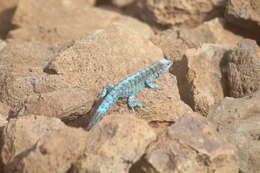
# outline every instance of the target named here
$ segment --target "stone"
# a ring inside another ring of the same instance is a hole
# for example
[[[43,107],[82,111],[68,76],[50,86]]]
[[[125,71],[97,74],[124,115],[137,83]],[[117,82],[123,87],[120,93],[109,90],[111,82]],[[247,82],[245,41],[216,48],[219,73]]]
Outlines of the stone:
[[[176,70],[179,88],[181,97],[187,104],[191,106],[193,110],[202,114],[206,116],[208,112],[209,107],[215,103],[223,99],[227,91],[225,83],[226,83],[226,79],[222,76],[222,72],[221,68],[222,64],[222,59],[228,50],[227,48],[217,44],[203,44],[200,48],[187,50],[185,55],[181,63],[182,65],[177,68]],[[179,68],[183,67],[182,69]]]
[[[260,53],[260,49],[254,40],[244,39],[245,40],[241,40],[235,48],[228,52],[226,58],[225,56],[227,81],[228,81],[229,96],[234,97],[242,97],[251,94],[260,89],[260,55],[257,55],[257,49]]]
[[[36,144],[31,146],[24,155],[17,156],[15,161],[5,167],[6,172],[9,173],[14,172],[18,173],[27,172],[35,172],[40,173],[51,172],[55,173],[68,172],[71,167],[72,163],[76,162],[82,155],[86,147],[86,142],[88,138],[87,132],[81,129],[66,127],[67,128],[60,129],[46,136],[41,137]]]
[[[240,171],[243,172],[253,173],[260,172],[260,150],[259,146],[260,144],[259,137],[259,133],[260,129],[259,126],[260,120],[259,116],[260,108],[260,92],[258,91],[251,95],[241,98],[233,98],[227,97],[219,103],[211,107],[208,116],[208,120],[215,124],[220,135],[226,138],[227,141],[235,145],[238,149],[238,153],[240,161]]]
[[[42,137],[50,135],[53,132],[66,127],[64,123],[62,123],[59,119],[41,116],[30,115],[26,115],[28,116],[21,117],[17,119],[13,119],[9,120],[9,121],[3,132],[3,137],[2,137],[4,142],[1,154],[2,159],[4,164],[6,165],[11,163],[14,162],[15,157],[21,156],[27,153],[30,148],[34,146]]]
[[[130,172],[159,173],[174,173],[181,172],[190,173],[195,172],[200,173],[211,172],[222,173],[220,172],[231,173],[237,173],[239,169],[239,161],[236,148],[232,145],[224,141],[217,133],[213,125],[200,115],[194,113],[192,114],[186,114],[159,137],[149,146],[144,156],[131,168]]]
[[[251,33],[253,33],[253,37],[258,40],[260,40],[259,34],[260,26],[260,1],[258,0],[249,0],[245,1],[241,0],[228,0],[227,3],[225,13],[225,17],[229,23],[233,25],[235,27],[239,27]]]
[[[215,18],[204,23],[194,28],[175,28],[160,32],[152,38],[154,44],[162,49],[166,57],[173,60],[177,61],[181,60],[187,49],[194,48],[199,48],[202,44],[206,43],[210,43],[221,44],[226,47],[233,48],[242,37],[233,33],[225,28],[227,25],[223,18]]]
[[[72,169],[72,172],[89,172],[110,173],[114,172],[123,173],[123,172],[127,173],[132,164],[140,158],[144,153],[146,148],[151,142],[155,140],[156,136],[151,127],[143,120],[136,118],[132,114],[128,113],[122,114],[115,114],[104,117],[102,121],[95,126],[89,133],[88,139],[89,139],[86,145],[86,150],[84,154],[84,158],[75,163]]]
[[[20,0],[12,23],[19,27],[8,34],[9,41],[16,40],[20,40],[39,41],[43,43],[53,45],[66,42],[72,40],[77,40],[81,38],[90,33],[94,32],[99,29],[101,29],[110,25],[113,23],[119,23],[133,29],[138,33],[144,37],[149,38],[153,33],[149,26],[133,18],[121,15],[115,12],[110,11],[103,9],[96,8],[88,5],[88,3],[84,0],[77,1],[67,0],[58,1],[54,0],[38,0],[37,2],[33,0]],[[64,20],[59,20],[62,18]]]
[[[209,0],[211,1],[205,0],[194,1],[184,0],[186,1],[180,0],[163,0],[159,1],[153,0],[141,0],[137,2],[140,9],[140,16],[146,21],[150,23],[160,25],[166,26],[172,25],[170,26],[177,25],[185,25],[189,26],[196,25],[202,22],[207,17],[212,16],[217,16],[216,12],[217,13],[221,13],[224,8],[224,0]]]

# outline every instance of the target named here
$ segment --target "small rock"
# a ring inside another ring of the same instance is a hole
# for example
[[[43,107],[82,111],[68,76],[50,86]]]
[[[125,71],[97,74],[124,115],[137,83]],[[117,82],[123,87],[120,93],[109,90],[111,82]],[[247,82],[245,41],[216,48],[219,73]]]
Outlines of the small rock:
[[[251,94],[256,91],[260,89],[260,55],[258,58],[257,55],[257,49],[260,49],[257,45],[255,41],[247,39],[244,39],[239,42],[236,48],[228,52],[226,59],[227,66],[226,67],[226,73],[228,81],[229,92],[229,96],[236,97],[242,97],[246,95]]]
[[[201,0],[197,1],[181,0],[162,0],[158,1],[154,0],[141,0],[137,2],[140,9],[140,14],[142,18],[150,23],[155,23],[161,25],[180,25],[180,24],[189,26],[194,25],[200,23],[214,11],[216,14],[216,11],[219,10],[217,13],[221,13],[224,7],[224,0]],[[222,7],[221,11],[218,7]]]
[[[132,4],[137,1],[135,0],[110,0],[113,6],[115,6],[119,8],[122,8]]]
[[[180,120],[170,127],[168,129],[165,133],[149,146],[145,155],[132,167],[130,172],[165,173],[181,172],[186,173],[190,173],[194,172],[198,173],[213,172],[237,173],[239,168],[239,163],[236,150],[234,146],[224,141],[216,132],[214,126],[203,117],[197,114],[186,114]]]
[[[228,0],[226,6],[225,17],[232,25],[237,26],[246,30],[252,33],[253,33],[254,38],[260,40],[259,34],[260,28],[260,1],[258,0],[246,0],[248,1],[240,0]]]
[[[217,127],[218,131],[220,135],[227,138],[228,142],[234,144],[238,148],[238,152],[240,160],[240,168],[241,172],[253,173],[260,172],[260,143],[259,139],[260,125],[259,127],[260,121],[259,113],[260,111],[260,92],[258,91],[252,95],[241,98],[231,98],[227,97],[219,103],[213,106],[210,110],[208,115],[208,119],[214,123]]]
[[[74,172],[89,172],[108,173],[112,173],[116,172],[121,173],[127,173],[132,164],[138,160],[143,154],[148,144],[155,140],[156,136],[151,127],[143,120],[135,118],[132,114],[115,114],[104,117],[102,121],[95,126],[90,132],[88,138],[88,142],[86,146],[85,156],[86,157],[76,163],[73,168]]]
[[[221,69],[221,65],[222,59],[228,49],[220,45],[214,44],[203,44],[201,48],[195,49],[188,49],[182,61],[182,65],[183,69],[177,69],[178,84],[180,91],[181,98],[189,105],[191,106],[194,111],[202,113],[203,115],[207,115],[210,106],[224,98],[225,92],[226,94],[225,78],[222,77]]]
[[[40,138],[50,135],[53,132],[66,127],[59,119],[40,116],[29,115],[27,116],[16,119],[13,119],[9,120],[9,121],[3,132],[3,138],[4,144],[2,150],[1,156],[2,156],[3,163],[7,165],[13,162],[15,157],[20,155],[20,156],[24,154],[37,143]]]

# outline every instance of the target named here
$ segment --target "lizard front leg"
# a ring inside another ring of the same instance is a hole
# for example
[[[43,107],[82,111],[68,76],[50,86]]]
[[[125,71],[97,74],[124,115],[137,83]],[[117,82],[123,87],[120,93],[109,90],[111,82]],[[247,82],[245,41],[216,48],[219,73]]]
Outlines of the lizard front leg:
[[[148,80],[146,80],[145,83],[146,86],[153,89],[159,89],[159,86],[156,84],[152,83],[152,81]]]
[[[115,87],[111,84],[108,84],[101,92],[99,95],[99,97],[105,98],[104,97]]]
[[[135,112],[134,107],[138,106],[138,107],[142,108],[145,106],[141,103],[133,100],[136,98],[135,95],[132,95],[128,97],[128,105],[133,111],[134,112]]]

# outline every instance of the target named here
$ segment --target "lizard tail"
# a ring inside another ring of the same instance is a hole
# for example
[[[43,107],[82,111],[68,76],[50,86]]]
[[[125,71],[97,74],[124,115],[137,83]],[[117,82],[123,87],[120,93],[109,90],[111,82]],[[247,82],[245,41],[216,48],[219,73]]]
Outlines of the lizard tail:
[[[85,129],[85,130],[89,131],[103,116],[107,110],[111,107],[116,100],[117,99],[114,99],[111,95],[107,95],[100,105],[99,106],[98,108],[91,117],[91,118],[88,125]]]

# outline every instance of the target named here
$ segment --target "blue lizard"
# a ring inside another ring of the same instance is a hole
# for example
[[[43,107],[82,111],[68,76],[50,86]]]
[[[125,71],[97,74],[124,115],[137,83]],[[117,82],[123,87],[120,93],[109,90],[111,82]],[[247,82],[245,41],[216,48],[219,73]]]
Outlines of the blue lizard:
[[[152,64],[154,65],[149,66],[138,72],[124,79],[118,83],[114,86],[110,84],[107,85],[102,91],[99,95],[103,100],[93,114],[87,127],[86,126],[86,130],[90,130],[102,117],[107,110],[120,98],[128,98],[128,105],[134,112],[134,107],[139,107],[143,108],[145,106],[139,102],[135,101],[134,101],[136,93],[146,86],[150,88],[157,89],[159,88],[159,86],[151,82],[162,74],[168,71],[172,65],[174,63],[171,61],[166,59],[162,59]]]

